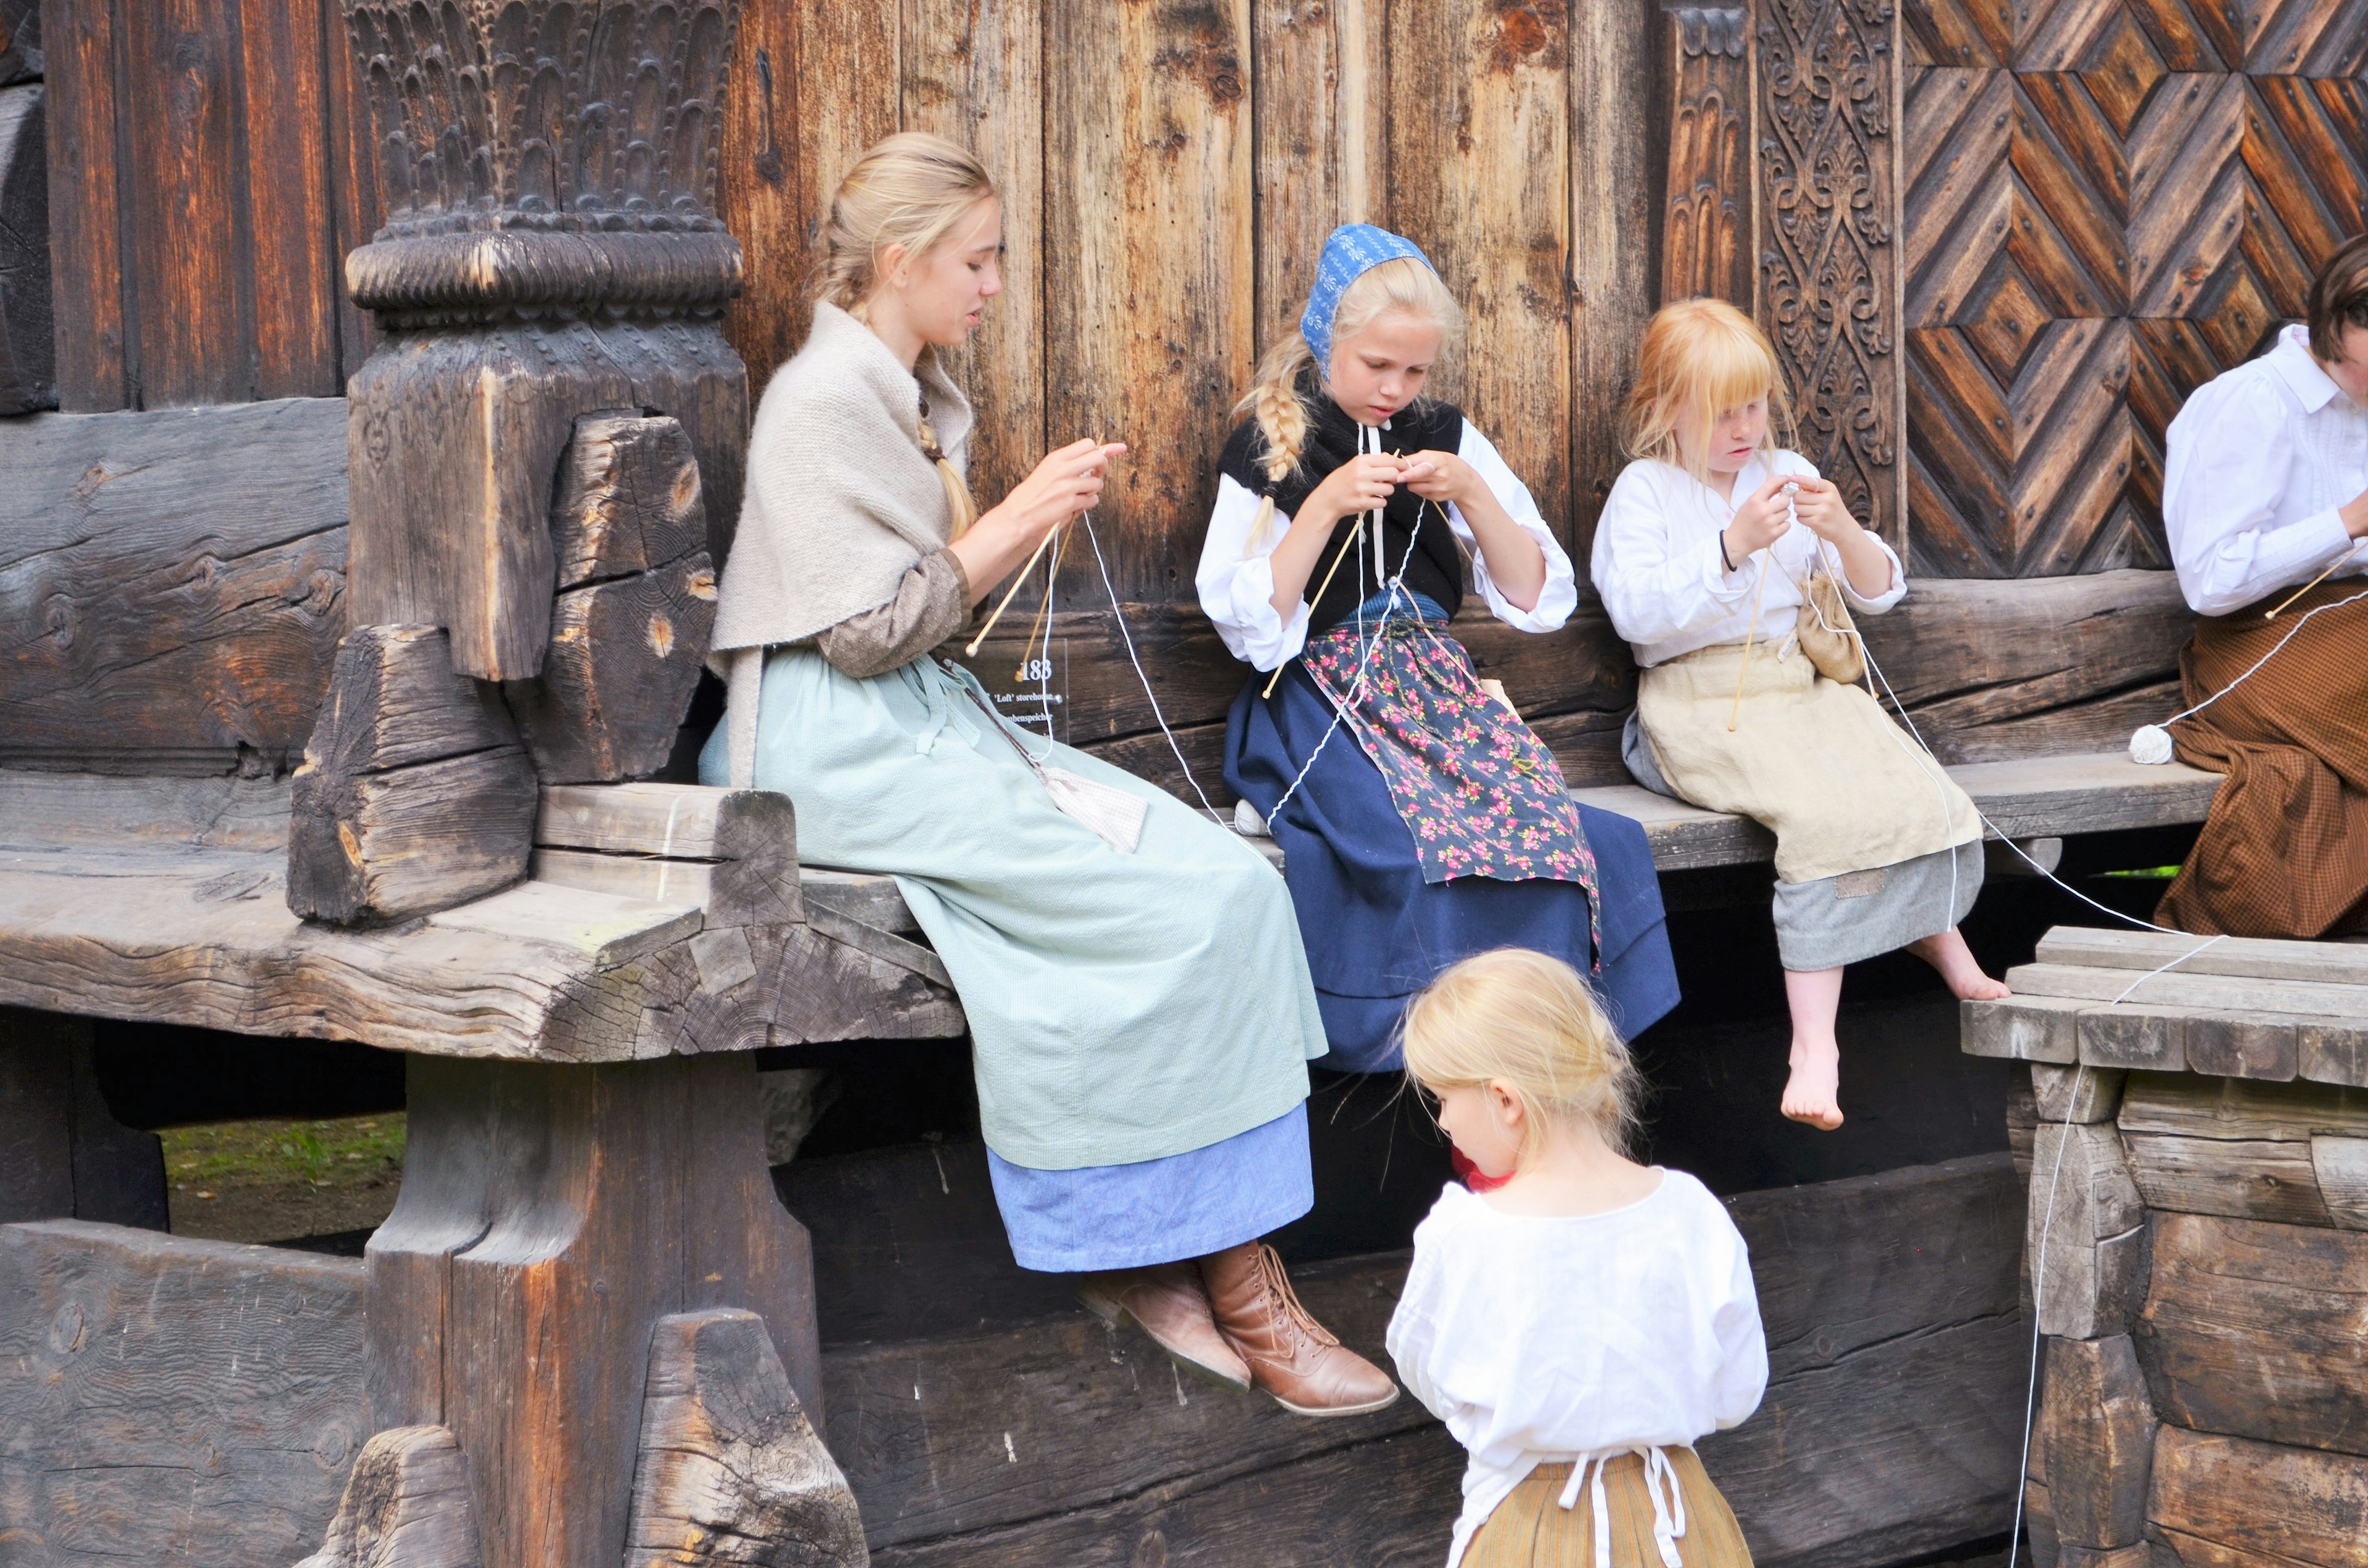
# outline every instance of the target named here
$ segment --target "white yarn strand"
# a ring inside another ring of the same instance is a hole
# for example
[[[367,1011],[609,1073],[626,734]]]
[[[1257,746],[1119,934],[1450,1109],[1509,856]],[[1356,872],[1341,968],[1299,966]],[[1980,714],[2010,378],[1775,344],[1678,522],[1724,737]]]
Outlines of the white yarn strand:
[[[2172,744],[2168,726],[2197,714],[2229,693],[2260,670],[2297,635],[2313,618],[2326,611],[2340,608],[2368,598],[2368,590],[2334,602],[2314,608],[2296,619],[2285,635],[2248,668],[2211,697],[2157,725],[2141,726],[2131,737],[2129,751],[2133,762],[2148,765],[2163,765],[2172,760]]]
[[[1124,610],[1118,598],[1088,511],[1079,517],[1093,551],[1100,579],[1104,585],[1126,652],[1157,722],[1186,778],[1211,820],[1224,826],[1224,819],[1203,790],[1166,719],[1133,642]]]

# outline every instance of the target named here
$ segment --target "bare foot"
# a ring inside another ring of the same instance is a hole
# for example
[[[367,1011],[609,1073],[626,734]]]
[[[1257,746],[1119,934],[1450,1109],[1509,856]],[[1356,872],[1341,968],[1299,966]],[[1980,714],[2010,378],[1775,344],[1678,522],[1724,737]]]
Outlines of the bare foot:
[[[1790,1057],[1791,1073],[1782,1100],[1782,1115],[1828,1131],[1839,1128],[1844,1119],[1839,1105],[1839,1050],[1833,1043],[1811,1045],[1795,1039]]]
[[[2002,998],[2011,994],[2008,986],[1983,971],[1958,930],[1952,927],[1943,933],[1908,944],[1907,949],[1936,969],[1958,1000],[1987,1000]]]

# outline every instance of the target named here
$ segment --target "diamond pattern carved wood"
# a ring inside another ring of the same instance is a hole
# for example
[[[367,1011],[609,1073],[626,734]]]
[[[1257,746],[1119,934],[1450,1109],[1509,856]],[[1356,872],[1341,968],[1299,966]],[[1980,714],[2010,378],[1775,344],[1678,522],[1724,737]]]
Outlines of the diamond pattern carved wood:
[[[2252,355],[2281,320],[2299,312],[2311,271],[2341,240],[2368,223],[2368,0],[2266,0],[2247,6],[2144,0],[1914,0],[1902,13],[1908,51],[1903,135],[1908,490],[1914,570],[1945,575],[2020,576],[2166,564],[2159,523],[2162,432],[2193,386]]]

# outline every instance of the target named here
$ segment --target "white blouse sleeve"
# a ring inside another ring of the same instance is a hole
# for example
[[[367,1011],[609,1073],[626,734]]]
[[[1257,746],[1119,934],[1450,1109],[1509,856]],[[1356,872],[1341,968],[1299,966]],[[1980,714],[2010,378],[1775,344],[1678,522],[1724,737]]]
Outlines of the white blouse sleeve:
[[[1385,1346],[1403,1385],[1422,1405],[1443,1421],[1450,1415],[1452,1403],[1439,1388],[1433,1365],[1438,1345],[1439,1272],[1440,1266],[1436,1246],[1426,1247],[1418,1231],[1409,1272],[1385,1334]]]
[[[1646,645],[1672,640],[1696,628],[1714,624],[1737,612],[1747,602],[1756,578],[1748,559],[1732,573],[1725,569],[1715,528],[1691,544],[1673,544],[1675,519],[1668,515],[1679,473],[1656,474],[1651,470],[1667,466],[1640,459],[1624,469],[1611,491],[1599,519],[1590,559],[1590,577],[1619,635],[1633,644]]]
[[[1852,583],[1836,548],[1810,534],[1827,569],[1836,578],[1849,605],[1856,611],[1878,615],[1896,606],[1905,596],[1907,588],[1902,562],[1887,541],[1867,530],[1888,562],[1888,585],[1884,593],[1871,597],[1861,594]],[[1787,451],[1780,455],[1776,472],[1801,473],[1810,477],[1822,477],[1814,464],[1798,454]]]
[[[1764,1394],[1769,1376],[1767,1346],[1746,1244],[1728,1219],[1726,1225],[1734,1263],[1725,1296],[1713,1315],[1713,1326],[1721,1359],[1713,1379],[1713,1410],[1719,1431],[1737,1426],[1756,1410]]]
[[[1271,602],[1275,587],[1269,557],[1288,529],[1291,517],[1278,509],[1263,540],[1251,540],[1261,499],[1229,476],[1222,476],[1195,581],[1200,603],[1232,654],[1262,671],[1275,669],[1298,653],[1305,641],[1311,612],[1304,596],[1288,623],[1276,613]]]
[[[2169,426],[2163,503],[2166,531],[2183,596],[2197,614],[2218,615],[2234,611],[2290,583],[2303,582],[2329,562],[2357,548],[2334,507],[2279,527],[2270,521],[2291,472],[2295,445],[2290,421],[2274,391],[2224,379],[2198,390]]]
[[[1467,419],[1463,424],[1457,455],[1471,465],[1518,527],[1540,545],[1545,563],[1545,579],[1534,608],[1525,611],[1506,599],[1491,576],[1469,523],[1452,503],[1447,509],[1448,521],[1459,540],[1472,551],[1474,585],[1497,619],[1523,631],[1544,632],[1561,628],[1577,605],[1575,569],[1570,558],[1545,522],[1531,493],[1495,448]]]

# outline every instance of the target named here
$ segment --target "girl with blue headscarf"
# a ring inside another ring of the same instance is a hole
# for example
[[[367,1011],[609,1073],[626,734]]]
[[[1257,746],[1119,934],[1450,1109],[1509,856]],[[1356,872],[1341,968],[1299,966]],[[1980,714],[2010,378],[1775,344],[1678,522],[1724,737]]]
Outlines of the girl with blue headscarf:
[[[1452,962],[1487,949],[1517,945],[1557,956],[1591,978],[1622,1034],[1634,1036],[1674,1006],[1678,994],[1655,869],[1639,824],[1574,802],[1551,752],[1478,676],[1447,625],[1470,583],[1495,617],[1525,632],[1558,630],[1577,603],[1574,567],[1523,483],[1457,407],[1421,396],[1428,374],[1460,330],[1461,311],[1419,249],[1398,234],[1356,223],[1329,236],[1299,330],[1266,354],[1223,456],[1218,494],[1196,580],[1201,602],[1232,652],[1257,670],[1229,714],[1226,781],[1285,850],[1287,873],[1330,1050],[1316,1064],[1358,1073],[1398,1068],[1397,1021],[1409,999]]]

